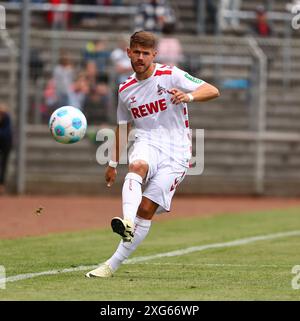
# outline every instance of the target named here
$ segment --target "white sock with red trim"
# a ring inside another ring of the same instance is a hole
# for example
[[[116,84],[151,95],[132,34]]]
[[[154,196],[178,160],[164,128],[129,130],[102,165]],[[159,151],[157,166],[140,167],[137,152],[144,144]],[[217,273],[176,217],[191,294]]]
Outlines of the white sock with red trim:
[[[141,202],[142,198],[142,190],[141,186],[143,179],[141,176],[135,173],[130,172],[126,175],[122,190],[122,201],[123,215],[124,219],[131,220],[129,221],[134,222],[138,208]]]
[[[121,241],[116,251],[111,258],[106,261],[110,266],[112,268],[113,272],[117,270],[124,260],[128,258],[129,256],[145,238],[149,231],[151,226],[151,220],[146,220],[139,217],[136,217],[134,222],[135,224],[135,228],[134,237],[132,241],[133,242],[125,242]]]

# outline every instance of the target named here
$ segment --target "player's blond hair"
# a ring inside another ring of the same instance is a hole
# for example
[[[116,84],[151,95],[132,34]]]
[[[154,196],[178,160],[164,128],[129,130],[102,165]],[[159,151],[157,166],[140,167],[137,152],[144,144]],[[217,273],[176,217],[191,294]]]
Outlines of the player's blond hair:
[[[135,45],[139,45],[146,48],[151,48],[156,49],[157,45],[157,40],[154,34],[150,32],[145,31],[141,30],[143,31],[138,31],[133,34],[130,39],[130,48],[134,47]]]

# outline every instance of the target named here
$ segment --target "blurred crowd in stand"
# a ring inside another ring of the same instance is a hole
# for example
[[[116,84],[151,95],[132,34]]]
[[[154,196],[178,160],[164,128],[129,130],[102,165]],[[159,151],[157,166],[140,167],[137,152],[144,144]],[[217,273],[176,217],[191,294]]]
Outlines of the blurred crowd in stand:
[[[114,48],[109,48],[106,40],[100,39],[96,41],[88,41],[82,51],[81,67],[74,65],[69,51],[61,51],[58,63],[54,68],[52,76],[48,82],[44,91],[44,99],[45,103],[41,109],[44,113],[45,120],[47,120],[52,111],[56,108],[65,105],[71,105],[76,107],[82,109],[87,117],[88,123],[96,125],[115,122],[116,107],[114,104],[119,84],[123,83],[133,72],[130,61],[127,55],[128,39],[124,37],[120,36]],[[159,35],[158,52],[157,61],[165,64],[174,65],[179,65],[183,60],[183,51],[179,40],[173,36],[176,23],[174,14],[166,2],[162,0],[140,3],[139,9],[139,13],[136,17],[136,30],[142,29],[155,32]]]
[[[109,53],[105,47],[105,42],[101,41],[95,42],[88,42],[84,50],[82,60],[82,67],[75,66],[69,52],[61,52],[60,58],[58,63],[54,68],[52,77],[48,82],[44,92],[45,103],[46,107],[45,109],[46,113],[45,118],[47,119],[53,110],[61,106],[67,105],[71,105],[83,110],[86,115],[89,124],[97,124],[109,122],[109,113],[111,106],[111,98],[112,92],[109,86],[108,70],[107,70],[110,57]]]
[[[58,59],[53,68],[51,75],[47,74],[46,84],[42,85],[42,102],[32,104],[34,112],[38,111],[42,118],[42,122],[48,123],[49,117],[55,109],[65,105],[71,105],[82,110],[86,116],[89,125],[95,125],[116,124],[116,97],[119,84],[123,83],[133,72],[130,61],[127,55],[128,37],[119,36],[118,40],[112,48],[105,39],[87,41],[82,51],[80,63],[75,62],[75,55],[69,50],[61,50]],[[187,63],[187,57],[179,40],[176,36],[177,29],[180,22],[178,18],[178,10],[172,1],[164,0],[145,0],[131,3],[137,5],[137,13],[134,17],[133,24],[124,32],[129,33],[134,31],[143,30],[154,32],[158,37],[157,57],[156,62],[182,68],[188,72],[195,73],[191,64]],[[245,33],[260,37],[267,37],[276,35],[268,16],[269,5],[273,0],[264,0],[255,9],[255,18],[242,21],[241,16],[238,14],[242,7],[243,0],[194,0],[195,16],[204,18],[205,34],[227,33],[239,33],[243,23]],[[9,156],[12,148],[12,132],[11,117],[6,105],[0,102],[0,195],[4,193],[4,189]],[[93,12],[87,13],[83,12],[75,13],[70,11],[60,12],[51,10],[45,13],[45,18],[52,29],[67,29],[82,24],[91,27],[96,26],[97,14]],[[50,3],[54,5],[63,4],[117,6],[125,6],[131,2],[119,0],[30,0],[34,4]],[[41,58],[40,52],[36,49],[31,49],[30,56],[30,79],[37,86],[40,79],[44,77],[45,63]],[[294,6],[300,6],[300,0],[289,0],[286,5],[286,10],[292,12]],[[238,82],[227,79],[228,88],[236,88]],[[240,88],[246,88],[244,79],[238,79]],[[12,3],[21,3],[21,0],[6,0]],[[37,94],[41,91],[36,90]]]
[[[73,63],[69,52],[65,51],[61,51],[59,60],[53,71],[52,76],[48,82],[44,91],[44,99],[45,103],[41,109],[44,113],[45,120],[47,120],[52,111],[57,108],[64,105],[71,105],[83,110],[87,117],[88,122],[95,125],[115,122],[115,118],[116,106],[113,105],[114,100],[112,95],[116,96],[119,84],[123,83],[133,72],[130,61],[127,55],[128,40],[122,37],[120,37],[116,47],[110,51],[105,40],[88,41],[82,52],[82,62],[79,67]],[[166,64],[179,66],[183,59],[183,51],[180,42],[169,34],[170,29],[166,28],[166,34],[160,38],[158,45],[158,53],[156,61]]]
[[[169,0],[147,0],[130,2],[122,0],[31,0],[32,3],[50,3],[54,5],[64,4],[85,5],[95,6],[99,5],[104,6],[118,6],[137,5],[137,13],[134,17],[134,30],[148,30],[161,34],[163,29],[166,24],[171,24],[176,25],[178,21],[176,14],[180,14],[176,4]],[[204,20],[203,23],[204,33],[211,34],[228,31],[235,32],[240,32],[241,20],[238,14],[242,7],[243,0],[194,0],[195,15]],[[97,13],[93,12],[73,12],[67,10],[63,12],[51,11],[46,12],[46,17],[48,24],[51,28],[61,29],[75,28],[79,26],[86,27],[97,27]],[[260,4],[255,10],[256,16],[254,20],[246,22],[248,26],[247,33],[252,33],[258,36],[267,36],[274,35],[273,28],[267,18],[267,12],[274,0],[262,0]],[[292,0],[287,2],[286,10],[291,11],[292,6],[300,3],[300,0]],[[7,2],[16,3],[20,3],[22,0],[7,0]]]
[[[96,41],[88,41],[83,49],[80,64],[74,62],[71,51],[65,50],[61,51],[57,62],[53,69],[52,75],[45,85],[44,96],[44,104],[33,107],[40,109],[45,122],[55,108],[65,105],[72,105],[84,110],[90,124],[97,124],[114,123],[116,111],[115,101],[118,85],[126,80],[132,72],[131,64],[127,55],[128,39],[121,36],[113,49],[103,38]],[[162,0],[145,0],[136,2],[137,8],[137,13],[134,18],[133,30],[125,30],[130,32],[144,29],[158,34],[158,53],[156,61],[165,64],[181,67],[189,72],[194,71],[185,54],[179,39],[175,36],[178,29],[179,21],[177,16],[176,5],[172,5],[172,1]],[[205,33],[215,33],[217,24],[221,33],[227,30],[239,31],[241,20],[235,13],[241,10],[242,0],[205,0],[200,8],[201,1],[195,0],[195,11],[205,10]],[[273,35],[273,30],[268,20],[266,7],[261,5],[256,8],[255,14],[256,18],[251,21],[248,32],[263,37]],[[76,13],[76,16],[68,12],[47,12],[48,24],[68,27],[74,16],[78,24],[82,20],[92,20],[96,17],[96,13]],[[89,0],[85,1],[75,0],[31,0],[35,3],[43,3],[48,2],[54,4],[66,3],[91,5],[120,6],[126,4],[121,0]],[[30,65],[31,77],[36,82],[44,67],[38,52],[32,50]],[[10,2],[18,2],[18,0],[10,0]]]

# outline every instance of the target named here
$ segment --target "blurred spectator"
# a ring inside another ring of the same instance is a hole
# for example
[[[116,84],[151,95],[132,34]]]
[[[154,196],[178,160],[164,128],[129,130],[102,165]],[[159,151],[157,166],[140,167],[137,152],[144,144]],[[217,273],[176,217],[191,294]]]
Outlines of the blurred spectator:
[[[2,104],[0,104],[0,194],[3,194],[5,191],[5,181],[8,159],[12,146],[12,132],[11,121],[9,113],[8,113],[6,105]]]
[[[43,120],[47,122],[49,119],[49,117],[54,110],[58,107],[59,107],[57,103],[56,87],[53,78],[51,78],[47,83],[43,94],[44,98],[44,102],[45,104],[40,107],[40,108],[42,115]]]
[[[106,41],[99,39],[101,40],[95,41],[91,41],[87,42],[83,55],[84,64],[85,64],[89,61],[93,61],[96,63],[97,69],[98,72],[100,76],[106,76],[107,78],[109,61],[111,53],[107,48],[107,46]]]
[[[133,72],[130,60],[128,57],[127,52],[128,43],[127,42],[124,38],[120,38],[118,42],[118,47],[112,51],[111,55],[111,59],[114,70],[117,85],[124,82]]]
[[[49,11],[47,15],[48,24],[54,28],[55,29],[64,29],[70,26],[71,12],[66,10],[67,11]],[[50,0],[46,1],[53,5],[66,4],[72,4],[72,0]]]
[[[206,0],[205,5],[206,14],[205,23],[205,29],[208,34],[213,34],[216,32],[217,22],[217,12],[218,12],[216,4],[214,0]]]
[[[107,5],[105,6],[114,5],[122,5],[123,3],[123,1],[121,0],[96,0],[97,2],[97,4],[102,5]]]
[[[135,31],[143,30],[160,33],[165,23],[175,23],[176,21],[174,12],[165,0],[149,0],[147,1],[143,1],[138,7],[138,12],[135,18]]]
[[[272,29],[267,19],[267,12],[264,6],[260,5],[256,7],[255,13],[256,11],[256,19],[252,28],[254,33],[259,36],[263,37],[267,37],[272,35]]]
[[[159,40],[157,50],[158,52],[157,57],[157,61],[163,64],[168,64],[166,65],[175,66],[173,65],[179,66],[183,61],[183,52],[182,47],[180,42],[177,38],[172,35],[175,29],[175,25],[170,23],[169,24],[165,24],[162,30],[163,35]]]
[[[111,93],[109,88],[106,84],[102,82],[98,82],[91,90],[90,94],[87,97],[84,108],[85,114],[87,118],[88,123],[94,125],[98,125],[109,122],[109,111],[111,107]]]
[[[107,75],[102,73],[98,72],[97,66],[95,61],[89,60],[86,64],[83,74],[88,88],[88,91],[85,90],[85,99],[82,103],[84,110],[87,119],[90,124],[98,125],[107,122],[108,118],[108,111],[110,107],[111,96],[110,94],[111,92],[108,85],[108,79]],[[81,94],[83,88],[81,84]]]
[[[103,83],[104,85],[108,86],[108,75],[103,73],[100,73],[97,68],[95,61],[87,61],[84,71],[85,76],[88,83],[89,88],[92,89],[99,83]]]
[[[88,95],[90,91],[89,83],[86,75],[84,72],[80,72],[73,84],[71,85],[69,97],[70,101],[69,102],[70,105],[80,109],[84,109],[85,105],[84,105]]]
[[[97,14],[94,12],[77,12],[72,14],[72,26],[75,27],[79,25],[82,27],[95,27],[97,24]],[[86,1],[80,0],[73,0],[73,4],[80,5],[97,5],[98,0],[84,0]]]
[[[233,11],[238,11],[240,10],[241,2],[241,0],[220,0],[219,15],[219,28],[223,31],[227,29],[238,29],[239,27],[239,18],[235,15]],[[232,17],[229,18],[225,17],[225,10],[227,10],[232,11]]]
[[[221,0],[205,0],[197,1],[199,0],[194,0],[194,6],[196,11],[198,15],[197,19],[201,19],[198,22],[200,27],[201,24],[201,31],[204,32],[204,31],[209,34],[213,34],[216,32],[217,22],[217,14],[218,12],[216,2],[223,1]]]
[[[97,66],[95,61],[91,60],[89,61],[87,61],[85,67],[84,71],[86,79],[88,83],[89,87],[93,87],[96,85],[97,79],[98,78],[100,74],[98,71]]]
[[[54,68],[53,77],[58,106],[70,105],[70,100],[69,98],[71,85],[73,84],[74,78],[74,68],[68,53],[64,52],[62,52],[60,57],[59,64]]]
[[[30,51],[30,58],[29,62],[30,68],[30,77],[35,81],[39,78],[43,76],[42,74],[43,72],[44,64],[37,49],[33,49],[33,47]]]

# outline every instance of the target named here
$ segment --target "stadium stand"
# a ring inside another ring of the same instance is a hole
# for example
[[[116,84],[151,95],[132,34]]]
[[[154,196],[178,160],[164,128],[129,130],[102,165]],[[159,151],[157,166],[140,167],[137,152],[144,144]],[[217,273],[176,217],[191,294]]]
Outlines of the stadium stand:
[[[195,1],[177,1],[172,1],[178,20],[178,25],[176,34],[183,46],[186,59],[185,66],[191,73],[215,84],[221,89],[221,98],[215,101],[199,105],[191,104],[190,112],[191,128],[205,128],[205,168],[202,176],[191,176],[188,181],[183,183],[185,193],[230,194],[258,194],[257,182],[258,164],[258,143],[259,139],[256,135],[257,98],[257,62],[251,53],[247,39],[251,19],[242,19],[239,30],[227,31],[225,35],[196,35],[197,25]],[[296,170],[300,165],[300,142],[299,138],[300,122],[299,102],[300,98],[300,42],[297,38],[297,31],[291,31],[292,41],[286,37],[287,23],[277,20],[272,22],[275,36],[268,38],[256,38],[258,45],[266,55],[268,59],[266,102],[266,133],[264,137],[264,156],[263,193],[269,195],[299,195],[300,178]],[[40,120],[39,115],[32,110],[29,118],[31,123],[28,127],[27,166],[27,192],[32,193],[58,193],[57,187],[70,192],[98,193],[106,189],[103,180],[104,166],[99,166],[95,160],[97,146],[87,139],[83,140],[80,144],[66,147],[55,143],[49,135],[46,126],[38,124]],[[74,63],[80,66],[83,49],[87,40],[96,40],[100,37],[106,39],[111,50],[115,47],[120,32],[129,35],[131,26],[130,16],[100,15],[97,26],[77,28],[73,27],[66,31],[50,31],[45,19],[45,14],[36,12],[33,16],[30,44],[38,52],[44,66],[39,81],[30,83],[30,101],[32,106],[41,100],[40,95],[53,69],[53,57],[58,48],[70,50]],[[12,56],[3,54],[0,58],[0,69],[11,81],[10,88],[16,88],[16,60],[10,66],[7,61],[13,61]],[[9,11],[7,19],[8,29],[14,41],[18,44],[19,31],[18,27],[19,17],[17,11]],[[3,101],[12,101],[16,98],[17,91],[1,89],[0,96]],[[241,10],[254,11],[261,1],[243,1]],[[278,0],[270,10],[277,12],[286,12],[286,1]],[[118,180],[113,192],[120,192],[122,174],[125,170],[124,166],[120,168]],[[126,0],[123,4],[132,6],[136,5],[137,1]],[[11,165],[11,181],[14,182],[14,169]],[[99,32],[94,30],[109,30],[109,32]],[[91,133],[97,128],[90,128]]]

